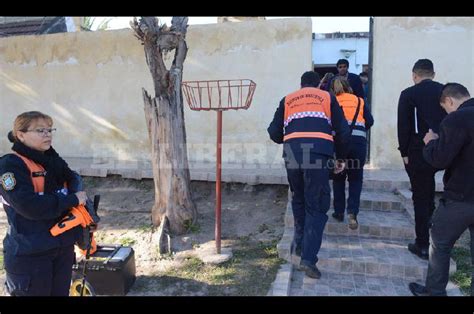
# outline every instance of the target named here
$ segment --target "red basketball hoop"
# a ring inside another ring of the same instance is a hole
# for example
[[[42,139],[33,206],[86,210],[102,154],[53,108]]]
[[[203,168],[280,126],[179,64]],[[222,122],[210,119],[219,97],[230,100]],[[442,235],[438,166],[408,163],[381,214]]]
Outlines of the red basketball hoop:
[[[182,90],[186,100],[191,110],[203,110],[207,111],[212,110],[217,110],[222,111],[232,109],[248,109],[251,103],[256,86],[256,83],[249,79],[235,79],[233,80],[218,80],[196,81],[190,81],[182,82]]]
[[[202,111],[208,111],[212,110],[217,111],[217,130],[216,153],[216,204],[215,213],[216,217],[215,226],[215,237],[217,254],[221,254],[221,173],[222,165],[221,158],[222,136],[222,111],[232,109],[236,110],[241,109],[248,109],[251,103],[254,93],[256,87],[256,83],[248,79],[237,79],[233,80],[222,80],[192,81],[182,82],[182,90],[185,98],[191,110]]]

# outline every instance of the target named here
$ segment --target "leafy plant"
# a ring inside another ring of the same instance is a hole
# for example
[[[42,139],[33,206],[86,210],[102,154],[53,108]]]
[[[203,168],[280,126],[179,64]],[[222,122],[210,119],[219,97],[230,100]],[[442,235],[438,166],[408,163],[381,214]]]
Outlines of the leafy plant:
[[[459,286],[461,291],[466,295],[470,295],[470,287],[472,278],[471,277],[472,268],[470,252],[468,249],[461,247],[455,247],[452,252],[452,257],[455,261],[457,265],[457,271],[451,275],[451,280]]]
[[[120,239],[120,243],[125,246],[131,246],[137,242],[134,239],[127,237],[124,238]]]
[[[194,225],[191,220],[185,220],[184,222],[184,226],[187,231],[193,233],[198,233],[200,230],[200,225],[198,223],[194,223]]]
[[[106,30],[108,27],[108,25],[112,19],[113,18],[105,19],[101,22],[93,30],[93,26],[96,19],[93,17],[83,17],[82,23],[80,26],[81,30],[86,31],[102,30]]]

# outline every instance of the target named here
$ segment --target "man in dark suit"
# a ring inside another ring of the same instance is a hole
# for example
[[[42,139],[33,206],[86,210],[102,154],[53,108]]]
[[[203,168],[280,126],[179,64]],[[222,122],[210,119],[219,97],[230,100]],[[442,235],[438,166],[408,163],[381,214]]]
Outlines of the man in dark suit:
[[[420,59],[415,64],[412,70],[412,77],[415,84],[401,92],[398,105],[398,133],[399,149],[404,162],[405,168],[409,177],[413,194],[412,197],[414,206],[416,241],[408,245],[408,250],[423,259],[428,260],[429,236],[429,222],[435,207],[434,201],[435,191],[435,173],[439,170],[428,163],[423,159],[423,138],[430,128],[438,133],[440,123],[447,114],[439,104],[439,99],[443,85],[433,80],[435,75],[433,63],[427,59]]]

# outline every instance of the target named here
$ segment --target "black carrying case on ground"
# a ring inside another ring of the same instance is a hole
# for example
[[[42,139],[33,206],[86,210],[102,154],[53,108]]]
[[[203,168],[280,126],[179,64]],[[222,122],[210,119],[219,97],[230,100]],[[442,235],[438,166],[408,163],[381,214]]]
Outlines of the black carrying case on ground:
[[[94,290],[97,295],[117,295],[122,296],[127,294],[134,282],[136,277],[136,273],[134,252],[133,248],[120,245],[98,245],[97,250],[90,258],[87,263],[86,278]],[[73,266],[73,280],[76,278],[82,278],[82,274],[84,265],[85,257],[80,257]]]

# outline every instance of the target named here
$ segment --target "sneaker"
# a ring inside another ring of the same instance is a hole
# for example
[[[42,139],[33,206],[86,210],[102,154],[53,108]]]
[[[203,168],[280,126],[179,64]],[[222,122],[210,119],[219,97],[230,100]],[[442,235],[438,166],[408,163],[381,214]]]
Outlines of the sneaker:
[[[344,213],[338,213],[334,212],[332,215],[332,217],[336,219],[337,221],[342,222],[343,222],[344,218]]]
[[[349,228],[353,230],[355,230],[359,227],[358,226],[357,216],[353,214],[349,214],[348,216],[349,224]]]
[[[321,273],[318,268],[314,265],[312,266],[300,263],[299,268],[300,271],[304,271],[306,276],[307,276],[311,278],[317,279],[321,278]]]

